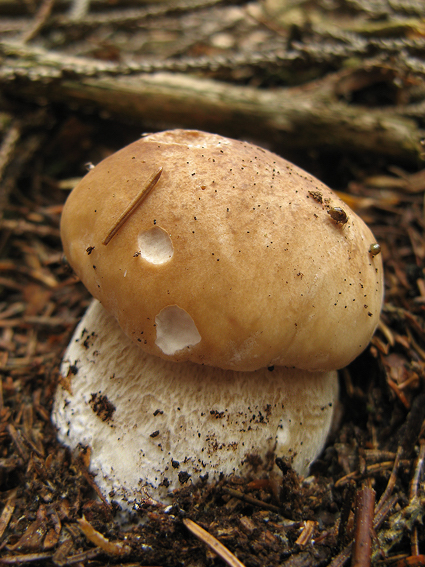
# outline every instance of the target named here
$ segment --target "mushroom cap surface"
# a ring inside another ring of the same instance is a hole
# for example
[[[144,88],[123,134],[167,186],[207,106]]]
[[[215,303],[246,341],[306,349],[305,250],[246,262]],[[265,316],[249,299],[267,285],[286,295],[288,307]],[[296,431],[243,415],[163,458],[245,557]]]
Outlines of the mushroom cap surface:
[[[247,371],[274,365],[321,371],[343,368],[367,347],[378,322],[383,295],[383,273],[381,256],[368,252],[376,239],[363,221],[324,184],[284,159],[251,144],[197,131],[174,130],[148,135],[108,157],[87,174],[70,194],[63,211],[61,231],[66,257],[87,288],[115,317],[126,334],[145,351],[169,360],[194,362],[222,368]],[[130,205],[136,203],[139,195],[142,200],[128,213]],[[143,192],[150,184],[152,190],[143,198]]]
[[[252,372],[242,372],[219,369],[187,362],[176,364],[143,352],[123,333],[115,318],[94,300],[77,328],[65,355],[61,368],[62,380],[57,390],[52,415],[60,440],[72,449],[90,446],[90,471],[96,475],[96,483],[109,500],[116,500],[127,510],[148,496],[165,501],[170,491],[205,478],[210,482],[226,475],[262,476],[276,471],[275,457],[288,458],[297,472],[305,476],[311,463],[322,450],[331,425],[338,394],[336,371],[318,373],[277,367],[272,371],[265,368]]]

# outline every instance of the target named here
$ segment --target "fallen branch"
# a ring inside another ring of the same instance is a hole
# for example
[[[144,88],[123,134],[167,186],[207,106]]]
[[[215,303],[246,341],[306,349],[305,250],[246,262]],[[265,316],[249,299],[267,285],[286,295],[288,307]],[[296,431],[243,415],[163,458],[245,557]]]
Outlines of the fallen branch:
[[[35,65],[30,69],[33,80],[20,84],[20,95],[35,102],[41,95],[51,101],[63,104],[79,103],[82,108],[96,108],[98,112],[106,111],[116,117],[131,118],[132,123],[165,127],[174,126],[203,129],[230,135],[236,131],[241,136],[251,136],[254,131],[257,139],[265,139],[293,149],[307,149],[318,148],[363,154],[378,153],[397,160],[417,163],[422,153],[421,139],[425,136],[413,120],[399,116],[390,110],[373,109],[354,106],[336,98],[332,92],[332,80],[327,80],[307,89],[301,87],[263,90],[247,86],[236,86],[208,79],[167,72],[126,76],[81,77],[77,80],[66,78],[51,58],[44,71]],[[5,90],[16,93],[14,83],[0,77]],[[89,70],[95,73],[88,62],[82,60],[80,71]],[[46,81],[46,74],[51,76],[52,81]]]

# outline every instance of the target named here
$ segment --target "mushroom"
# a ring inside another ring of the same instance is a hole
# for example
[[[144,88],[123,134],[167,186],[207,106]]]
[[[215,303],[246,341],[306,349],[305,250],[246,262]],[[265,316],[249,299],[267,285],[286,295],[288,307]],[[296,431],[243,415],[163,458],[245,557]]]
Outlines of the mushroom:
[[[289,457],[296,471],[304,475],[323,447],[331,425],[338,390],[336,370],[348,365],[367,346],[378,322],[383,294],[382,255],[371,253],[376,239],[361,219],[324,184],[284,159],[251,144],[197,131],[175,130],[148,135],[104,160],[87,174],[69,196],[62,215],[61,232],[65,254],[78,276],[96,299],[77,329],[62,363],[62,387],[58,388],[52,417],[62,441],[74,449],[79,444],[91,446],[91,467],[104,494],[130,507],[153,491],[161,500],[174,488],[207,476],[211,480],[222,474],[259,474],[273,469],[274,457]]]
[[[286,457],[299,474],[306,474],[311,463],[321,452],[331,425],[338,394],[337,372],[314,372],[278,367],[247,372],[226,370],[189,362],[171,362],[142,351],[123,332],[112,315],[95,299],[80,323],[65,355],[62,367],[62,386],[57,391],[52,419],[58,428],[60,441],[74,449],[85,445],[91,449],[91,470],[96,476],[96,482],[105,496],[131,509],[148,496],[165,501],[170,491],[203,479],[216,480],[223,474],[252,475],[272,472],[275,456]]]

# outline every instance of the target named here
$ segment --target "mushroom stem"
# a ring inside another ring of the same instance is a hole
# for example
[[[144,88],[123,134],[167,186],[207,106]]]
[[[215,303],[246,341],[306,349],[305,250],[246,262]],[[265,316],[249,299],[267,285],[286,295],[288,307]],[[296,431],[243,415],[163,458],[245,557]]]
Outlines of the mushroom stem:
[[[82,445],[91,446],[91,470],[96,476],[96,482],[108,499],[120,501],[124,508],[131,507],[149,494],[165,502],[169,491],[208,475],[209,481],[230,474],[259,476],[272,471],[276,457],[288,457],[299,474],[306,474],[311,463],[322,450],[329,431],[338,394],[336,372],[311,372],[278,367],[250,372],[233,371],[204,366],[189,362],[177,363],[166,361],[144,352],[125,336],[116,321],[97,301],[93,302],[77,328],[65,355],[61,370],[63,385],[57,391],[52,418],[59,431],[59,440],[73,449]]]

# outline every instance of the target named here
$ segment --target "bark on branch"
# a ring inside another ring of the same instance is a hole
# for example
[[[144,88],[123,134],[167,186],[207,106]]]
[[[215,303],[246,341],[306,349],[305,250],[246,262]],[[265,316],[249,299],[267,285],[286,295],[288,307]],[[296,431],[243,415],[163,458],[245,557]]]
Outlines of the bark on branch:
[[[1,42],[0,51],[5,56],[0,72],[0,87],[14,96],[19,95],[36,102],[40,100],[91,107],[145,126],[198,128],[230,135],[248,136],[271,141],[284,147],[309,150],[317,148],[355,153],[374,153],[394,160],[413,163],[420,161],[422,150],[421,141],[425,134],[414,119],[403,116],[396,106],[381,108],[371,108],[348,103],[344,97],[344,89],[355,71],[341,71],[307,86],[266,89],[236,85],[184,73],[163,71],[155,72],[155,66],[147,72],[135,69],[124,69],[118,64],[80,57],[74,57],[16,43]],[[383,74],[383,67],[370,65],[369,74]]]
[[[196,78],[182,74],[156,73],[130,77],[85,78],[77,81],[64,79],[44,89],[42,82],[21,87],[21,94],[34,99],[44,95],[52,102],[73,103],[77,102],[84,106],[93,105],[96,109],[106,111],[115,116],[125,117],[135,123],[165,126],[195,127],[230,135],[235,132],[247,136],[272,140],[291,148],[318,148],[358,153],[371,152],[407,162],[417,162],[420,158],[422,133],[414,121],[386,111],[357,107],[332,97],[328,88],[324,89],[319,85],[315,89],[281,88],[272,91],[232,85],[207,79]]]

